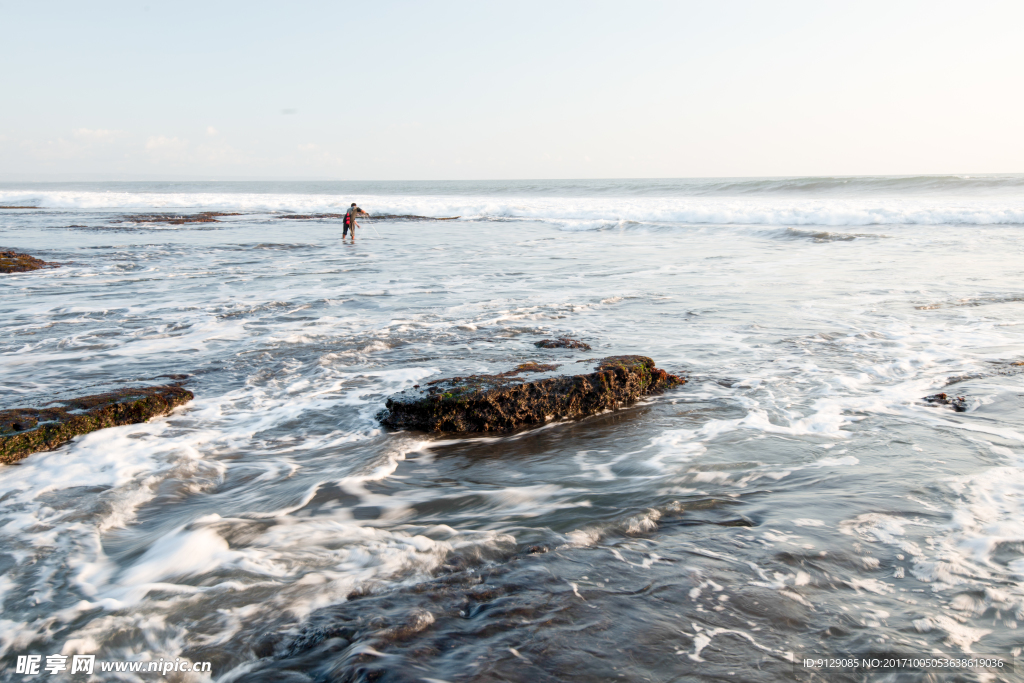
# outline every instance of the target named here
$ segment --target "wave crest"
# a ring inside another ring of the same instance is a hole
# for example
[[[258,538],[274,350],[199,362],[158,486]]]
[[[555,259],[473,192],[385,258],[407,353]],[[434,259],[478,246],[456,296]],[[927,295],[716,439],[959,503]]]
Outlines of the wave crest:
[[[105,192],[74,190],[0,190],[0,205],[31,204],[46,209],[73,209],[89,211],[150,210],[225,210],[266,214],[340,211],[355,199],[371,213],[411,214],[436,217],[460,216],[464,219],[530,220],[556,224],[567,229],[593,230],[630,224],[812,226],[831,227],[885,225],[1024,225],[1024,197],[952,199],[938,198],[852,198],[836,199],[664,197],[514,197],[482,196],[283,194],[193,192],[171,193],[145,192]]]

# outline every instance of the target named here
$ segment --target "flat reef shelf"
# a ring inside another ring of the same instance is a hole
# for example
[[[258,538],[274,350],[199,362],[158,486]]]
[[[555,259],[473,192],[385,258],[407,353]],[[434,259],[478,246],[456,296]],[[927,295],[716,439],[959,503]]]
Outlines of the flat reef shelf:
[[[112,223],[166,223],[172,225],[182,225],[196,223],[208,223],[219,222],[217,217],[238,216],[244,214],[231,212],[207,211],[194,214],[173,214],[161,213],[126,215],[117,220],[112,221]]]
[[[195,398],[193,393],[178,386],[153,386],[122,389],[108,393],[59,401],[41,408],[19,408],[0,411],[0,464],[10,464],[37,452],[55,449],[77,436],[104,428],[145,422],[153,417],[165,414]]]
[[[628,355],[610,357],[594,361],[596,370],[585,374],[552,376],[529,380],[523,377],[524,373],[550,373],[560,366],[527,363],[507,372],[494,375],[477,375],[436,380],[427,384],[425,388],[392,396],[377,417],[384,426],[395,429],[413,429],[431,432],[505,432],[532,425],[539,425],[553,419],[579,418],[633,403],[641,398],[686,383],[684,379],[657,368],[651,357]]]

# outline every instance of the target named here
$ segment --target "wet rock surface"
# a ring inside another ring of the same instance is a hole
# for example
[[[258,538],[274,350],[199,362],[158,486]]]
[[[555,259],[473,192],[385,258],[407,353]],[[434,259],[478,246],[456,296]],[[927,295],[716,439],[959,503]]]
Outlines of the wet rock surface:
[[[377,416],[384,426],[395,429],[414,429],[432,432],[501,432],[544,423],[553,419],[578,418],[632,403],[645,396],[685,383],[685,379],[670,374],[655,367],[655,362],[647,356],[612,356],[596,361],[595,371],[587,374],[528,379],[525,373],[548,373],[558,369],[557,365],[527,363],[500,374],[448,378],[433,381],[417,391],[407,392],[388,398],[386,409]]]
[[[965,412],[967,409],[967,402],[966,397],[962,396],[954,397],[950,396],[945,393],[934,394],[923,398],[923,400],[934,405],[949,405],[957,412]]]
[[[726,635],[705,653],[704,671],[714,670],[707,680],[733,680],[730,673],[756,662],[757,668],[775,675],[742,680],[790,680],[793,665],[786,657],[785,633],[806,629],[809,611],[800,603],[750,582],[746,565],[723,563],[691,551],[725,535],[739,541],[757,524],[735,517],[731,503],[708,501],[702,510],[690,511],[675,505],[619,521],[605,530],[607,547],[583,547],[555,542],[536,545],[520,544],[479,554],[475,551],[449,553],[429,579],[397,588],[360,589],[349,594],[345,602],[317,610],[299,624],[267,624],[263,631],[242,635],[234,643],[235,659],[226,661],[222,668],[243,664],[247,683],[315,681],[406,683],[436,680],[471,682],[512,681],[526,683],[623,680],[682,680],[662,675],[666,665],[685,672],[702,641],[692,624],[702,624],[709,636]],[[757,633],[757,650],[741,634],[751,629],[749,620],[766,614],[775,618],[780,633]],[[789,572],[794,564],[818,577],[822,575],[810,565],[816,560],[779,554],[770,569]],[[224,646],[200,646],[184,653],[194,661],[215,660],[225,650]],[[739,608],[734,612],[720,608],[725,591]],[[713,568],[714,581],[706,582],[702,569]]]
[[[323,681],[416,681],[436,669],[460,670],[471,680],[507,680],[503,677],[489,678],[517,661],[508,647],[522,647],[532,659],[541,653],[522,646],[527,632],[533,641],[539,633],[563,633],[573,628],[573,621],[585,628],[599,628],[606,615],[595,618],[575,596],[568,583],[537,566],[527,552],[517,554],[504,563],[489,566],[452,556],[433,581],[381,595],[353,593],[345,604],[319,611],[295,634],[268,632],[249,646],[258,659],[248,680],[262,682],[286,680]],[[481,644],[488,644],[502,663],[473,664]],[[531,674],[543,673],[543,680],[552,680],[549,673],[532,669]],[[572,673],[555,664],[552,673]],[[608,668],[602,662],[595,669]],[[192,656],[208,656],[205,651]]]
[[[549,348],[547,349],[562,348],[584,350],[591,350],[590,345],[578,340],[565,337],[554,339],[545,339],[534,343],[537,348]]]
[[[49,267],[52,268],[59,267],[59,264],[47,262],[27,254],[21,253],[11,250],[0,250],[0,273],[14,273],[31,271]]]
[[[19,408],[0,411],[0,464],[10,464],[36,452],[54,449],[68,442],[74,437],[104,428],[145,422],[152,417],[163,415],[193,399],[192,392],[177,386],[152,386],[125,389],[102,394],[60,401],[44,408]]]

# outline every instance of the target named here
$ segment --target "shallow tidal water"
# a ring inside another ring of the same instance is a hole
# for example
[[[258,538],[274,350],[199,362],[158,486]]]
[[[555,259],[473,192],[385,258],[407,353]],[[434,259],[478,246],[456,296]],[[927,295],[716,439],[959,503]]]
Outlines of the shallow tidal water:
[[[801,658],[882,652],[1019,655],[1024,637],[1024,177],[488,183],[256,183],[1,185],[0,204],[41,207],[0,211],[0,244],[63,265],[0,278],[2,409],[185,374],[195,401],[150,423],[100,431],[0,470],[0,656],[88,653],[106,659],[213,661],[213,675],[171,674],[173,681],[553,681],[1024,680],[1024,671],[956,675],[920,672],[808,675],[793,667]],[[459,437],[382,430],[375,417],[389,395],[433,378],[504,370],[533,359],[576,373],[576,361],[630,352],[650,356],[688,384],[618,411],[508,435]],[[341,241],[340,219],[283,220],[290,213],[340,212],[353,200],[371,212],[462,217],[445,222],[366,221],[354,243]],[[180,215],[212,210],[240,212],[209,224],[125,223],[125,215],[157,211]],[[536,349],[533,342],[556,335],[583,339],[593,351]],[[922,401],[938,391],[966,398],[966,413]],[[108,680],[164,680],[146,673]],[[3,680],[29,680],[7,668]]]

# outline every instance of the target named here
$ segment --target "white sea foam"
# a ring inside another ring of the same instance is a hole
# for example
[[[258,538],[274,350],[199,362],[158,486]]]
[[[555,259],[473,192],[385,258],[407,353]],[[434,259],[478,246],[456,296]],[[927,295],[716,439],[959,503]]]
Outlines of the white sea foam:
[[[868,513],[842,523],[839,530],[870,542],[895,547],[910,563],[913,577],[932,586],[934,591],[942,593],[966,589],[984,593],[981,599],[962,593],[955,596],[949,605],[959,612],[980,615],[990,608],[1019,620],[1024,614],[1024,563],[1016,559],[1007,563],[997,561],[994,554],[1002,547],[1019,547],[1024,541],[1024,504],[1024,466],[1015,455],[1011,465],[987,469],[977,474],[955,477],[948,484],[957,495],[949,523],[935,523],[920,519],[901,518],[879,513]],[[966,652],[992,630],[968,626],[942,613],[913,622],[918,631],[925,632],[938,629],[945,632],[949,644]],[[887,584],[870,586],[862,582],[854,587],[872,590],[892,590]],[[914,542],[911,537],[911,529],[914,537],[926,536],[927,543]],[[903,567],[897,567],[896,579],[904,578]]]
[[[351,519],[347,512],[298,523],[288,516],[308,503],[319,487],[315,486],[283,509],[248,508],[240,519],[224,519],[218,514],[202,516],[147,542],[145,553],[126,566],[108,556],[98,539],[103,532],[132,525],[138,508],[153,500],[161,484],[170,482],[196,493],[224,478],[227,471],[259,470],[252,481],[276,482],[293,474],[299,466],[287,456],[299,447],[284,445],[279,456],[260,462],[224,463],[203,455],[228,447],[264,429],[311,411],[321,411],[337,405],[366,405],[358,390],[346,392],[346,383],[366,374],[342,373],[332,381],[295,392],[296,382],[283,383],[273,397],[267,388],[247,387],[207,400],[200,398],[177,412],[218,428],[174,430],[166,419],[94,432],[55,453],[37,454],[7,472],[0,487],[8,512],[1,532],[8,552],[18,560],[17,579],[6,577],[11,587],[32,579],[33,567],[47,567],[51,559],[73,571],[72,585],[80,597],[48,619],[66,623],[95,608],[114,611],[137,608],[153,590],[177,597],[170,600],[189,601],[210,593],[243,591],[263,583],[307,586],[269,609],[289,609],[295,614],[343,599],[356,587],[377,577],[427,572],[455,548],[478,543],[506,543],[496,534],[461,534],[443,543],[420,535],[371,529]],[[402,448],[384,450],[378,459],[344,476],[340,485],[354,487],[389,476],[407,452],[421,449],[421,443],[411,440]],[[0,653],[32,639],[51,623],[8,621],[0,626]],[[276,520],[264,536],[241,549],[231,549],[224,536],[232,529],[245,527],[255,520]],[[377,382],[402,386],[435,372],[433,368],[371,371]],[[47,497],[85,489],[100,490],[83,498],[97,510],[52,508]],[[330,434],[305,440],[302,451],[318,446],[326,448],[373,437],[373,431],[360,434]],[[74,648],[104,639],[99,617],[68,640]],[[59,605],[68,598],[50,590],[35,593],[36,603]],[[166,653],[181,652],[172,642],[183,635],[177,630],[158,636]],[[190,580],[196,576],[223,577],[195,587]],[[125,620],[119,617],[110,622],[112,628],[124,628]],[[254,578],[243,580],[224,576],[235,572]],[[329,583],[322,591],[312,584]]]
[[[567,229],[589,230],[633,224],[808,226],[931,225],[983,225],[1024,224],[1024,200],[1013,198],[851,198],[805,199],[781,198],[632,197],[628,198],[559,197],[420,196],[370,195],[358,197],[362,206],[377,214],[409,214],[438,217],[520,219],[553,222]],[[351,196],[297,194],[95,192],[63,190],[0,190],[0,203],[14,204],[33,203],[41,208],[119,211],[124,210],[192,211],[213,209],[265,213],[338,213],[348,206]]]

